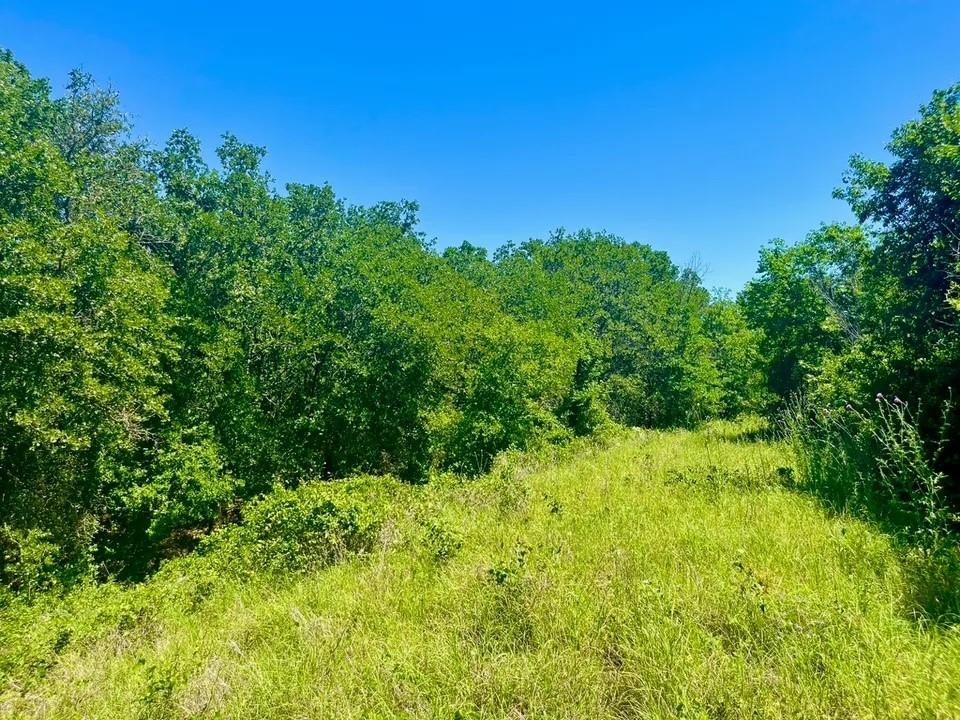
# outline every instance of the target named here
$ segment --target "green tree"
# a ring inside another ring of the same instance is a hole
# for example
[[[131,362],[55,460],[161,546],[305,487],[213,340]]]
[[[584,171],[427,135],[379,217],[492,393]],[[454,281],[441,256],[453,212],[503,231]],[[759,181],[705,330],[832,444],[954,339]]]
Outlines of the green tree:
[[[79,557],[102,527],[119,491],[143,471],[140,460],[166,416],[164,407],[165,363],[177,353],[170,339],[165,270],[105,212],[93,211],[90,153],[113,149],[120,126],[107,122],[85,124],[94,111],[84,93],[71,91],[69,104],[52,102],[47,84],[31,80],[26,70],[8,55],[0,59],[0,157],[3,164],[0,219],[0,519],[14,530],[39,527],[52,532],[65,553]],[[82,128],[76,142],[66,139],[64,127]]]
[[[738,301],[750,325],[761,333],[760,346],[770,390],[782,400],[803,389],[830,355],[840,353],[857,341],[861,333],[861,290],[863,267],[870,253],[869,244],[861,228],[836,225],[822,226],[794,247],[777,240],[761,251],[756,278],[750,281],[740,295]]]
[[[919,117],[897,128],[888,147],[891,158],[886,164],[855,156],[838,196],[846,198],[860,219],[876,238],[876,250],[865,279],[869,284],[863,339],[839,371],[858,377],[858,389],[864,394],[880,392],[898,395],[918,412],[924,437],[933,444],[944,425],[943,404],[948,403],[947,427],[955,428],[960,417],[950,399],[954,388],[960,387],[960,310],[956,298],[957,269],[960,256],[960,84],[935,92],[930,102],[921,108]],[[948,432],[946,444],[937,450],[938,464],[953,477],[949,492],[960,497],[960,445],[954,432]]]

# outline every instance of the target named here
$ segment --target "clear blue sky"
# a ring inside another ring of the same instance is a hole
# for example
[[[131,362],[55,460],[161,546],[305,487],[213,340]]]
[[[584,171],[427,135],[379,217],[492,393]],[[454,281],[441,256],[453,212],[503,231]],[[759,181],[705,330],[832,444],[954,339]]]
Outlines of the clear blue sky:
[[[822,221],[850,218],[843,204],[830,198],[851,153],[881,156],[892,128],[914,115],[933,89],[960,80],[960,1],[835,0],[831,2],[597,3],[284,3],[89,3],[32,1],[0,4],[0,43],[60,89],[70,67],[81,66],[118,89],[141,134],[161,143],[174,128],[189,127],[211,150],[224,130],[268,148],[268,168],[278,181],[328,182],[353,203],[405,198],[421,202],[422,229],[442,247],[466,240],[489,247],[543,235],[555,227],[604,229],[667,250],[679,264],[697,256],[708,269],[706,284],[737,289],[754,272],[757,248],[773,236],[796,240]]]

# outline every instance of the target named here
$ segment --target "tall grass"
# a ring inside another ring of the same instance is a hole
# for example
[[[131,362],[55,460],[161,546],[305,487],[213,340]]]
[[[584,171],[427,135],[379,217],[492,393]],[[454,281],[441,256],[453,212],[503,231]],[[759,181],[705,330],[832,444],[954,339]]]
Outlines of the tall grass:
[[[870,523],[825,511],[812,497],[783,487],[792,470],[790,447],[725,424],[695,432],[632,432],[605,449],[584,447],[555,461],[512,457],[477,481],[448,478],[420,487],[389,485],[374,502],[364,499],[374,479],[341,488],[307,489],[269,501],[245,520],[251,527],[212,545],[208,554],[173,561],[147,582],[125,587],[109,583],[0,609],[0,718],[671,718],[960,718],[960,631],[914,623],[909,613],[910,581],[895,543]],[[250,562],[234,568],[235,544],[254,543]],[[307,562],[328,530],[335,553],[321,548],[318,562]],[[284,532],[308,524],[310,542]],[[297,557],[297,570],[273,561]],[[273,528],[289,541],[276,546]]]
[[[868,513],[927,548],[952,541],[958,518],[943,490],[945,475],[936,468],[938,457],[949,432],[949,408],[944,409],[940,438],[932,447],[924,442],[913,414],[906,403],[895,397],[892,401],[878,393],[873,409],[857,408],[849,404],[839,409],[819,407],[801,397],[794,399],[784,414],[786,433],[794,449],[800,473],[809,489],[817,493],[836,509]]]
[[[923,440],[915,415],[904,401],[877,394],[874,408],[864,409],[848,405],[840,409],[820,408],[803,398],[795,398],[784,414],[785,433],[792,447],[802,487],[820,497],[831,509],[871,519],[900,542],[910,582],[908,588],[913,611],[921,618],[951,625],[960,621],[960,539],[957,510],[944,490],[946,475],[937,469],[937,462],[950,432],[950,405],[943,407],[940,437],[931,445]]]

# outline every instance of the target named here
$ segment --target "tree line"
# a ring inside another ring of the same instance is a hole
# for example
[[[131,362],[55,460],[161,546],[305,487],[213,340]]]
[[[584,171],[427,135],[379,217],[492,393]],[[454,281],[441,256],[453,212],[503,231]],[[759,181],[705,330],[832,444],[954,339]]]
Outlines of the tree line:
[[[913,404],[930,439],[960,368],[956,243],[960,214],[959,89],[938,93],[919,119],[896,131],[890,165],[855,159],[842,190],[863,224],[824,227],[796,246],[775,243],[762,251],[758,275],[737,298],[708,292],[696,271],[677,267],[665,253],[606,233],[562,231],[488,252],[469,243],[440,252],[418,229],[416,203],[387,201],[366,208],[345,203],[329,185],[277,184],[263,168],[264,149],[225,135],[209,165],[195,136],[180,129],[160,148],[136,139],[114,93],[75,71],[61,95],[5,51],[0,65],[0,577],[15,586],[17,565],[40,556],[58,582],[89,576],[136,577],[217,524],[233,519],[245,500],[308,480],[371,472],[420,483],[436,472],[483,473],[500,451],[563,442],[617,426],[691,426],[710,418],[774,412],[800,392],[825,405],[864,404],[873,392],[893,393]],[[958,447],[953,440],[938,461],[955,470]]]
[[[417,229],[416,204],[396,201],[358,208],[337,197],[330,186],[287,184],[280,192],[263,168],[264,150],[224,135],[213,168],[205,162],[197,138],[179,130],[160,148],[133,139],[114,92],[97,87],[89,76],[76,71],[60,98],[8,53],[0,59],[0,515],[8,571],[29,548],[44,547],[57,566],[122,576],[142,572],[171,545],[234,515],[240,502],[278,486],[357,473],[389,473],[416,483],[436,472],[482,473],[500,451],[592,434],[614,423],[655,426],[683,424],[759,406],[751,375],[757,344],[733,301],[711,298],[695,273],[679,269],[665,253],[603,233],[565,233],[502,248],[492,258],[469,244],[439,254]]]
[[[739,303],[750,327],[758,330],[767,386],[781,408],[788,404],[788,424],[802,440],[802,453],[814,461],[811,469],[842,505],[866,505],[882,516],[931,532],[955,534],[960,524],[960,419],[955,394],[960,387],[960,84],[935,92],[916,118],[896,129],[888,146],[889,161],[881,162],[854,155],[835,196],[847,201],[859,223],[823,225],[792,247],[776,240],[761,251],[757,275],[740,294]]]

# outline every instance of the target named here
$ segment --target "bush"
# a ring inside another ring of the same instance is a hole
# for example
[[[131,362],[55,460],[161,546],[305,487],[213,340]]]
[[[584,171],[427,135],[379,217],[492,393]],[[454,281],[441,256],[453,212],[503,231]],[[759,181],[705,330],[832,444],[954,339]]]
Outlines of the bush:
[[[212,536],[203,546],[204,551],[213,552],[226,566],[244,571],[305,571],[342,560],[349,555],[368,552],[372,549],[384,519],[385,503],[371,483],[391,485],[394,481],[381,478],[364,478],[342,482],[309,482],[295,489],[278,488],[261,499],[250,504],[243,510],[243,523],[227,528]]]
[[[16,530],[5,525],[0,528],[0,572],[5,583],[15,590],[21,591],[29,598],[39,592],[54,587],[58,582],[62,551],[60,547],[53,542],[50,534],[37,529],[23,530]]]
[[[610,430],[615,424],[609,413],[603,388],[596,382],[581,390],[572,392],[561,407],[561,414],[566,424],[577,437],[585,437],[593,435],[600,435]]]
[[[209,428],[176,433],[166,449],[158,455],[157,472],[149,484],[141,488],[139,500],[149,506],[151,517],[149,532],[153,537],[164,537],[174,529],[212,523],[240,494],[240,484],[225,468],[217,445]]]
[[[463,537],[458,531],[440,519],[434,518],[426,521],[423,542],[435,561],[442,564],[454,557],[463,548]]]
[[[23,593],[29,601],[41,592],[66,588],[94,576],[95,563],[93,556],[94,545],[91,536],[97,525],[93,519],[87,518],[78,531],[77,537],[69,536],[65,541],[54,533],[38,528],[21,529],[7,524],[0,525],[0,586],[4,586],[15,593]],[[0,592],[0,606],[4,602]]]

